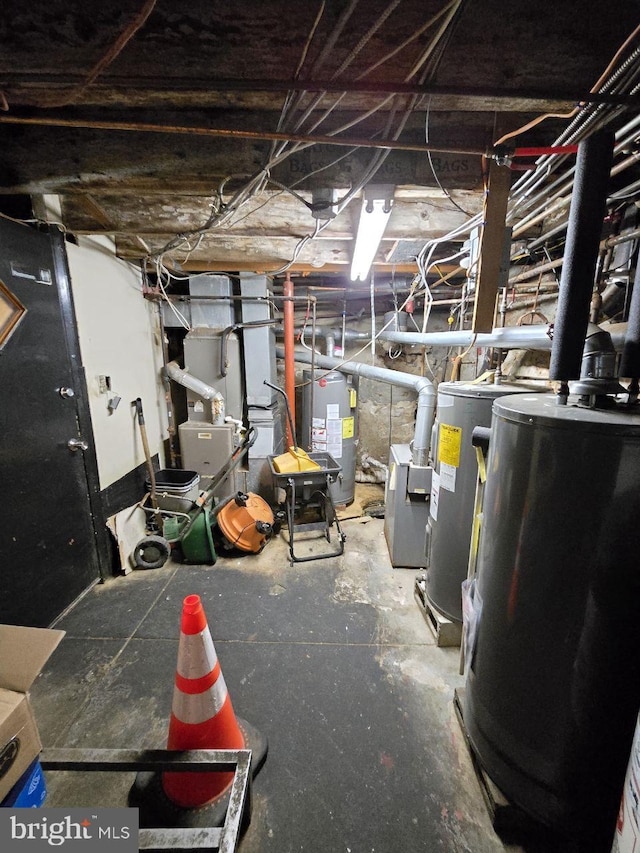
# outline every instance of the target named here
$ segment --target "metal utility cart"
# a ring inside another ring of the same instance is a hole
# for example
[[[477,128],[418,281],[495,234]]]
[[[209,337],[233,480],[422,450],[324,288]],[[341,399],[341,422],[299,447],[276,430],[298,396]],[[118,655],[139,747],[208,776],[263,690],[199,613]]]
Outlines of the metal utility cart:
[[[290,562],[303,562],[339,556],[344,552],[345,536],[341,529],[330,492],[329,487],[337,478],[343,467],[328,452],[310,452],[308,457],[321,467],[317,470],[278,472],[273,465],[274,456],[267,457],[275,486],[285,491],[284,505],[288,530]],[[327,542],[331,543],[331,527],[335,523],[337,543],[331,550],[307,556],[298,556],[295,552],[295,536],[299,533],[314,531],[323,531]]]

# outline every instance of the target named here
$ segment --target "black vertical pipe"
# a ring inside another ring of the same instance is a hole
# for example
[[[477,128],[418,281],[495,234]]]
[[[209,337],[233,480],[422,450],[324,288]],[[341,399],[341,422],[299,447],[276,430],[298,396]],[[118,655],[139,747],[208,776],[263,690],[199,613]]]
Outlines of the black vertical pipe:
[[[629,311],[628,324],[621,360],[619,375],[626,378],[635,379],[640,378],[640,254],[636,264],[636,270],[633,289]]]
[[[549,375],[551,379],[566,382],[580,377],[582,353],[589,317],[589,310],[605,210],[610,171],[613,157],[614,134],[608,131],[595,134],[579,144],[575,177],[570,209],[565,250],[554,331]]]

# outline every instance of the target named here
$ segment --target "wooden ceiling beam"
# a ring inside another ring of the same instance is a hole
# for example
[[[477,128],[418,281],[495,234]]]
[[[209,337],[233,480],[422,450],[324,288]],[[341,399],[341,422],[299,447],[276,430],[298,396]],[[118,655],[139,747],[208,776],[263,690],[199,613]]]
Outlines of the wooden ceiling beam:
[[[608,104],[637,107],[640,101],[639,97],[613,93],[591,92],[587,90],[540,89],[535,87],[508,88],[497,86],[483,86],[479,87],[430,83],[420,85],[389,80],[302,80],[256,78],[164,77],[121,76],[109,75],[92,85],[90,90],[83,91],[81,104],[141,102],[161,97],[183,102],[185,97],[210,105],[212,97],[224,93],[275,93],[280,95],[289,91],[297,91],[356,94],[361,96],[412,95],[431,97],[437,104],[437,99],[452,98],[459,104],[468,103],[468,109],[481,109],[488,100],[501,106],[502,110],[510,111],[514,108],[536,111],[552,108],[565,109],[577,103]],[[58,90],[63,93],[83,82],[79,75],[62,75],[49,72],[29,73],[5,73],[3,89],[10,103],[27,103],[37,101],[44,105],[55,96]]]

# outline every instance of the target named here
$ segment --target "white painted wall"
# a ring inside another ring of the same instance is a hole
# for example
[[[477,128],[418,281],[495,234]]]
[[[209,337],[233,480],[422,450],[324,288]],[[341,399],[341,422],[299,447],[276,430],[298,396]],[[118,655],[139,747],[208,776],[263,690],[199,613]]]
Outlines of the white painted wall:
[[[134,407],[130,404],[137,396],[142,398],[151,455],[158,453],[163,464],[162,443],[167,434],[166,410],[161,376],[162,360],[161,334],[156,304],[144,299],[141,292],[141,274],[135,267],[117,258],[112,240],[104,237],[80,237],[78,246],[68,243],[67,247],[81,352],[86,374],[101,490],[115,482],[144,461],[144,455]],[[111,376],[112,394],[100,393],[99,376]],[[117,394],[122,398],[119,407],[111,414],[108,408],[109,398]]]

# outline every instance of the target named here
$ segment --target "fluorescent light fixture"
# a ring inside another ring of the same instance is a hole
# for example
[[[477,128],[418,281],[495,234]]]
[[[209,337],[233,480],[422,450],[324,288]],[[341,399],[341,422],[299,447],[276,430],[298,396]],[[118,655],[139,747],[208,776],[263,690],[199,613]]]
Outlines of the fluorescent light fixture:
[[[386,185],[370,185],[365,188],[356,237],[350,276],[352,281],[360,280],[365,282],[385,230],[392,208],[394,187]]]

